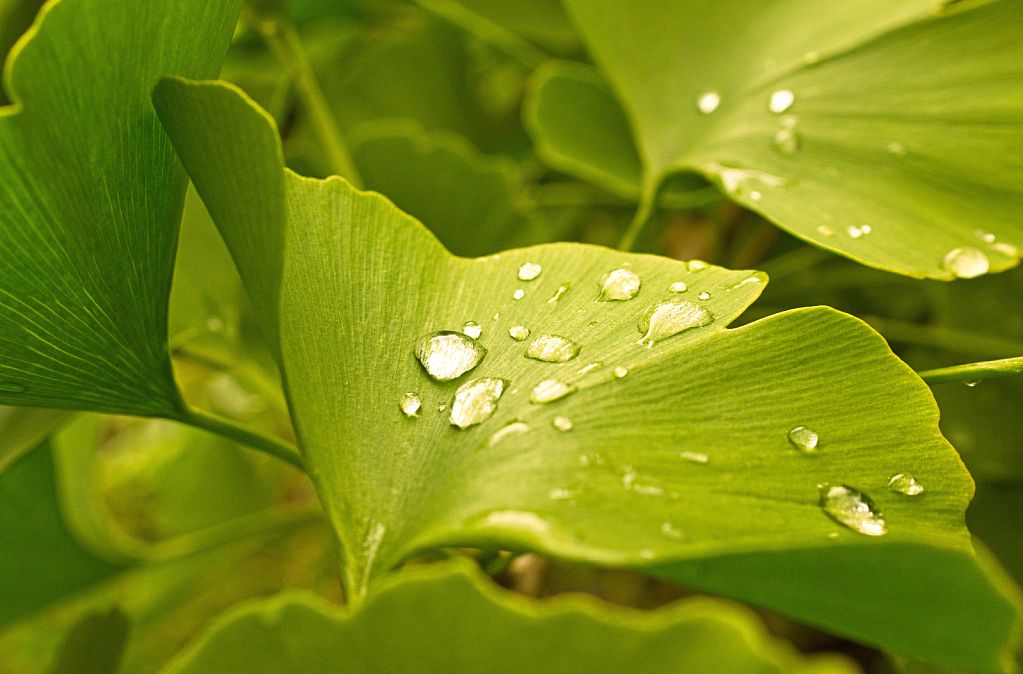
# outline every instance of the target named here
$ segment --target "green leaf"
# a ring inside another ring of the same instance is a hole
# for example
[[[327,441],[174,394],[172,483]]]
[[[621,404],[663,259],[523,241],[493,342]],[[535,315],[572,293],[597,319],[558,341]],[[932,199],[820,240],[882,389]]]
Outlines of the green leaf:
[[[20,407],[10,407],[0,406],[0,474],[24,454],[35,448],[71,416],[67,411]]]
[[[127,616],[115,607],[107,611],[98,611],[86,614],[70,629],[61,648],[57,661],[51,670],[51,674],[116,674],[121,661],[130,626]]]
[[[621,100],[642,157],[644,190],[650,194],[668,173],[697,171],[717,181],[730,197],[804,239],[869,265],[919,277],[946,279],[986,272],[988,264],[949,264],[944,258],[959,247],[986,254],[991,271],[1001,271],[1018,263],[1023,234],[1016,207],[1023,196],[1017,177],[1023,169],[1023,137],[1016,131],[1023,118],[1023,44],[1017,38],[1023,28],[1023,5],[1014,0],[967,4],[922,0],[894,3],[878,0],[822,6],[812,0],[684,1],[639,0],[624,6],[604,0],[567,0],[566,7]],[[534,106],[560,112],[535,117],[547,142],[571,151],[575,124],[585,129],[593,111],[592,92],[567,95],[571,77],[541,89],[553,97]],[[997,235],[997,243],[987,242],[973,233],[979,228]],[[572,159],[586,164],[590,157],[577,153]],[[575,104],[575,118],[564,113]],[[608,132],[619,137],[616,122]]]
[[[156,108],[250,287],[278,287],[278,314],[266,320],[278,330],[279,357],[303,458],[344,549],[346,587],[357,596],[379,574],[419,551],[447,545],[537,550],[556,556],[694,579],[722,594],[744,596],[756,585],[760,604],[900,653],[997,672],[1015,638],[1018,607],[1013,589],[977,563],[961,518],[973,489],[969,474],[937,428],[937,409],[926,386],[859,320],[826,308],[790,311],[732,331],[724,328],[760,294],[765,275],[570,244],[542,246],[471,260],[453,257],[418,223],[377,194],[356,192],[341,179],[309,180],[284,171],[270,118],[230,85],[164,78],[153,92]],[[489,351],[472,373],[446,383],[432,380],[414,358],[420,338],[437,330],[458,330],[470,319],[482,325],[481,345]],[[868,536],[835,523],[820,506],[825,485],[848,485],[867,494],[887,521],[887,536]],[[670,298],[705,307],[713,319],[649,348],[639,345],[646,308]],[[495,415],[460,431],[449,421],[457,388],[474,379],[507,380]],[[523,358],[529,344],[546,333],[568,337],[582,346],[579,357],[557,364]],[[626,264],[643,282],[636,300],[597,302],[601,276]],[[579,390],[548,405],[530,403],[532,388],[553,378]],[[909,471],[927,487],[926,497],[912,498],[887,490],[891,476]],[[786,436],[801,425],[821,434],[817,452],[800,453]],[[959,620],[965,609],[977,610],[991,621],[936,633],[929,625]],[[735,558],[751,573],[724,583],[705,571]],[[247,211],[247,204],[282,190],[288,195],[267,217]],[[250,251],[285,251],[277,267],[254,266]],[[411,391],[423,402],[416,418],[405,417],[398,403]],[[544,271],[532,282],[517,279],[525,262],[540,263]],[[521,324],[533,332],[526,343],[513,340],[508,330]],[[884,577],[876,592],[849,579]],[[908,602],[929,621],[904,620]],[[667,291],[677,281],[689,286],[682,294]]]
[[[181,409],[166,348],[166,314],[178,225],[187,179],[148,101],[150,89],[160,75],[171,73],[201,77],[216,74],[234,27],[240,0],[211,4],[197,0],[175,0],[154,5],[133,0],[67,0],[49,3],[27,38],[16,45],[5,70],[5,85],[15,104],[0,111],[0,371],[0,403],[168,416]]]
[[[164,674],[211,674],[243,671],[264,674],[292,672],[331,672],[342,666],[349,672],[491,672],[495,674],[525,672],[628,672],[632,674],[690,672],[857,672],[853,663],[834,657],[805,660],[774,644],[753,615],[740,608],[705,598],[690,599],[670,609],[649,614],[609,610],[597,602],[578,597],[547,602],[528,601],[499,589],[464,561],[409,571],[374,590],[361,610],[346,613],[307,593],[288,593],[244,606],[221,617],[198,642],[164,670]]]

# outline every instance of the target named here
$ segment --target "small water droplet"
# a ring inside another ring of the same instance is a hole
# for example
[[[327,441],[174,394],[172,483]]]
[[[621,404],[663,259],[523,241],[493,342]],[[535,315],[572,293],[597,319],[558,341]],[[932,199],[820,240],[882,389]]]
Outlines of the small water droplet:
[[[588,327],[595,327],[598,325],[597,321],[592,321],[588,323]]]
[[[788,431],[787,435],[789,442],[799,450],[805,453],[811,453],[815,452],[818,444],[819,438],[818,434],[811,429],[804,426],[798,426]]]
[[[495,313],[492,318],[493,321],[495,321],[499,320],[500,316],[500,313]]]
[[[223,330],[224,324],[220,318],[216,317],[210,317],[206,322],[206,326],[209,331],[214,333],[218,333]]]
[[[641,280],[635,273],[626,269],[619,268],[604,274],[600,281],[600,294],[596,301],[620,301],[629,300],[636,296],[640,288]]]
[[[776,114],[781,114],[790,108],[794,102],[795,98],[793,92],[789,90],[779,90],[771,94],[769,106],[770,111]]]
[[[578,374],[586,374],[599,368],[603,366],[603,361],[596,361],[578,370]]]
[[[513,421],[491,435],[487,442],[487,447],[491,447],[507,437],[525,433],[529,431],[529,426],[521,421]]]
[[[772,138],[772,145],[775,150],[782,154],[789,155],[793,155],[797,153],[801,145],[801,139],[797,131],[793,128],[784,128],[777,131]]]
[[[405,415],[409,417],[417,416],[417,413],[421,405],[421,400],[414,392],[410,392],[403,395],[400,402],[401,407]]]
[[[703,292],[702,292],[698,295],[698,299],[703,300],[707,300],[711,298],[712,297],[710,293],[705,291]]]
[[[444,412],[447,408],[447,403],[442,401],[438,405],[438,412]]]
[[[752,191],[750,194],[750,198],[755,201],[759,201],[762,197],[762,194],[758,191]]]
[[[463,333],[474,339],[478,338],[482,331],[481,326],[477,323],[473,321],[467,321],[463,326]]]
[[[552,424],[557,431],[566,432],[570,431],[575,427],[572,421],[566,417],[558,416],[552,422]]]
[[[963,383],[968,387],[974,387],[978,385],[980,381],[979,379],[976,379],[972,380],[964,380]]]
[[[570,340],[557,335],[545,334],[534,340],[528,345],[525,356],[531,359],[554,363],[561,363],[569,361],[576,357],[581,349],[580,345]]]
[[[568,291],[571,287],[571,283],[565,283],[559,286],[554,295],[547,300],[547,303],[554,303],[558,302],[562,295]]]
[[[25,393],[28,389],[24,385],[13,382],[0,382],[0,392],[21,393]]]
[[[921,484],[910,474],[901,473],[893,476],[889,479],[888,487],[890,491],[908,496],[916,496],[925,492],[925,487]]]
[[[669,292],[678,293],[687,291],[688,287],[686,283],[680,281],[671,284],[668,289]]]
[[[761,171],[728,167],[715,163],[708,163],[703,166],[704,171],[718,176],[725,191],[730,194],[736,194],[749,180],[755,180],[772,187],[781,187],[789,184],[787,179],[765,173]]]
[[[530,330],[524,326],[519,325],[509,328],[509,335],[517,341],[521,342],[529,336]]]
[[[948,271],[960,278],[974,278],[989,272],[989,260],[983,252],[973,247],[961,247],[952,250],[944,256],[942,266]]]
[[[850,238],[857,239],[861,238],[864,233],[862,228],[855,226],[849,225],[846,231]]]
[[[887,151],[893,155],[897,157],[906,157],[906,149],[901,143],[897,142],[891,142],[887,147]]]
[[[817,232],[824,236],[830,237],[834,235],[832,228],[826,225],[821,225],[817,227]]]
[[[645,496],[657,496],[663,494],[663,490],[657,481],[650,476],[640,475],[630,466],[625,466],[622,482],[624,488]]]
[[[821,485],[820,506],[827,515],[835,521],[853,530],[866,535],[875,536],[880,536],[887,533],[886,523],[881,514],[867,496],[856,490],[846,486],[840,485],[835,486]]]
[[[709,459],[708,454],[702,453],[686,451],[680,453],[681,458],[687,461],[703,464],[707,463]]]
[[[689,272],[696,272],[707,269],[710,265],[706,262],[696,259],[698,260],[692,260],[687,263],[687,268]]]
[[[520,289],[517,289],[513,294],[513,299],[518,300],[522,299],[523,298],[525,294],[524,290]]]
[[[530,398],[531,403],[542,404],[558,400],[576,391],[576,387],[568,385],[563,382],[556,380],[546,380],[539,383],[532,391]]]
[[[529,262],[527,262],[519,267],[518,274],[518,279],[524,281],[530,281],[536,279],[541,274],[542,270],[541,265]]]
[[[669,522],[664,522],[661,526],[661,532],[667,537],[676,540],[681,540],[683,536],[682,532],[677,529]]]
[[[620,379],[626,377],[628,374],[628,369],[622,366],[618,366],[614,368],[613,373],[614,378]]]
[[[715,92],[706,92],[698,98],[697,106],[701,113],[705,114],[709,114],[715,111],[720,104],[720,95]]]
[[[415,355],[429,375],[437,381],[448,381],[456,378],[476,367],[487,353],[486,349],[480,345],[471,336],[451,331],[439,331],[427,335],[420,339],[415,348]]]
[[[497,408],[497,402],[503,392],[507,382],[501,379],[493,378],[473,380],[464,384],[457,390],[451,407],[450,420],[451,424],[463,429],[469,426],[481,423],[490,417]]]
[[[551,500],[567,500],[573,498],[580,492],[567,489],[553,489],[549,491],[548,495]]]
[[[981,241],[988,243],[994,243],[996,239],[996,235],[992,233],[980,228],[973,230],[974,236]]]
[[[636,343],[653,348],[655,343],[689,329],[704,326],[712,322],[713,318],[712,314],[703,307],[688,301],[675,298],[659,302],[649,307],[643,315],[637,326],[638,330],[645,335]]]
[[[860,229],[863,235],[866,235],[871,233],[873,228],[869,225],[861,225]]]

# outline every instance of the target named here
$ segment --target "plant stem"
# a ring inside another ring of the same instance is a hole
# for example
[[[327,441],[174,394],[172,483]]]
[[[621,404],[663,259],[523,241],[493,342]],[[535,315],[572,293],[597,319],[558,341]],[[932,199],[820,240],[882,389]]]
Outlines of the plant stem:
[[[973,333],[963,332],[938,326],[926,325],[893,319],[868,316],[862,319],[890,341],[929,346],[956,352],[987,358],[1003,358],[1023,352],[1023,343],[1008,339]]]
[[[297,449],[289,444],[266,435],[248,429],[232,421],[215,416],[194,408],[188,407],[176,420],[223,436],[255,449],[265,452],[289,463],[300,470],[305,470],[301,457]]]
[[[445,19],[462,30],[499,49],[529,70],[535,69],[550,58],[544,52],[523,38],[459,3],[448,0],[416,0],[416,3],[425,9]]]
[[[296,88],[314,131],[326,153],[330,171],[345,178],[356,188],[363,189],[363,183],[331,110],[323,94],[294,25],[287,19],[279,17],[272,20],[253,20],[253,25],[286,68],[295,74]]]
[[[639,235],[654,216],[658,199],[659,187],[655,186],[644,193],[633,218],[622,238],[617,248],[624,252],[630,252],[633,248]]]
[[[1005,359],[972,363],[961,365],[924,371],[917,374],[929,384],[935,384],[959,381],[967,381],[1023,374],[1023,356]]]

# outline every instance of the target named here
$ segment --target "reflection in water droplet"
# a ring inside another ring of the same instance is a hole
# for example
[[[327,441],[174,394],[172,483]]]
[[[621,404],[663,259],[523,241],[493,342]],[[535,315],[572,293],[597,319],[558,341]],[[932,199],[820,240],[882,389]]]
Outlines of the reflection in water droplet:
[[[562,398],[577,390],[575,386],[571,386],[557,380],[546,380],[539,383],[532,391],[530,398],[532,403],[541,404],[551,402]]]
[[[974,278],[989,272],[989,260],[983,252],[973,247],[962,247],[954,249],[945,255],[942,265],[945,269],[960,278]]]
[[[437,381],[448,381],[456,378],[477,366],[488,351],[468,335],[450,331],[439,331],[427,335],[420,339],[415,348],[415,355],[429,375]]]
[[[514,435],[525,433],[529,431],[529,426],[523,422],[517,421],[513,421],[491,435],[487,442],[487,447],[491,447],[505,438]]]
[[[821,225],[817,227],[817,232],[824,236],[829,237],[834,235],[832,228],[826,225]]]
[[[558,430],[562,432],[566,432],[570,431],[575,427],[572,421],[566,417],[560,416],[552,420],[552,425]]]
[[[400,404],[403,411],[406,416],[411,417],[416,416],[421,404],[420,398],[413,392],[409,392],[402,396]]]
[[[525,293],[522,289],[517,289],[513,294],[513,299],[518,300],[522,299],[523,298]]]
[[[664,522],[661,526],[661,531],[666,537],[677,540],[681,540],[683,536],[682,532],[677,529],[669,522]]]
[[[562,295],[568,291],[571,287],[571,283],[564,283],[557,289],[554,295],[547,300],[547,303],[554,303],[558,302]]]
[[[546,362],[561,363],[571,360],[577,356],[581,347],[575,342],[557,335],[545,334],[531,342],[528,346],[525,354],[527,358]]]
[[[637,326],[638,330],[645,335],[637,343],[652,348],[657,342],[680,333],[688,329],[704,326],[714,321],[712,315],[706,308],[688,301],[675,298],[659,302],[649,307],[643,315]]]
[[[603,366],[603,362],[597,361],[586,366],[578,370],[578,374],[586,374],[599,368]]]
[[[517,341],[521,342],[528,337],[530,333],[529,329],[521,325],[510,327],[508,332],[511,337]]]
[[[996,237],[994,234],[983,229],[977,228],[979,229],[975,229],[973,233],[976,238],[986,243],[995,243]]]
[[[619,301],[630,300],[638,293],[641,283],[639,276],[631,271],[624,269],[617,269],[604,274],[599,283],[601,291],[597,301]]]
[[[793,103],[795,98],[793,92],[789,90],[780,90],[772,93],[770,100],[769,107],[770,111],[777,114],[781,114],[790,108]]]
[[[804,426],[798,426],[788,431],[787,435],[789,442],[798,449],[805,453],[810,453],[815,452],[818,444],[819,438],[818,434],[811,429]]]
[[[706,300],[711,298],[712,297],[710,293],[705,291],[703,292],[702,292],[698,295],[698,299],[702,300]]]
[[[684,292],[689,288],[686,283],[680,281],[671,284],[668,289],[669,292],[677,293]]]
[[[978,385],[980,381],[979,379],[976,379],[972,380],[964,380],[963,383],[968,387],[974,387]]]
[[[628,369],[621,366],[616,366],[613,371],[613,376],[618,379],[623,378],[628,375]]]
[[[715,111],[718,107],[720,103],[720,95],[714,92],[708,92],[701,95],[698,99],[697,105],[699,110],[704,114],[709,114]]]
[[[468,382],[459,387],[451,407],[450,420],[451,424],[463,429],[469,426],[481,423],[490,417],[497,408],[497,402],[504,390],[506,383],[503,379],[487,378]]]
[[[887,147],[887,151],[893,155],[899,157],[904,157],[906,154],[906,149],[901,143],[897,142],[891,142]]]
[[[527,262],[520,266],[518,273],[518,279],[524,281],[529,281],[538,277],[542,271],[541,265],[529,262]]]
[[[793,128],[784,128],[777,131],[772,138],[772,145],[775,150],[782,154],[789,155],[793,155],[797,153],[801,145],[801,139],[797,131]]]
[[[889,481],[888,487],[890,491],[908,496],[916,496],[925,492],[925,487],[921,484],[910,474],[901,473],[893,476]]]
[[[680,453],[680,457],[685,460],[706,465],[709,459],[708,455],[703,453],[685,451]]]
[[[687,266],[688,272],[695,272],[707,269],[710,265],[704,261],[696,259],[698,260],[692,260],[688,262]]]
[[[565,500],[573,498],[580,492],[567,489],[553,489],[548,492],[549,499],[553,500]]]
[[[821,489],[820,506],[827,515],[840,524],[860,533],[872,536],[880,536],[887,533],[886,523],[881,514],[867,496],[856,490],[842,485],[833,486],[823,485]]]
[[[477,323],[473,321],[467,321],[463,326],[463,333],[474,339],[478,338],[482,331],[481,326]]]

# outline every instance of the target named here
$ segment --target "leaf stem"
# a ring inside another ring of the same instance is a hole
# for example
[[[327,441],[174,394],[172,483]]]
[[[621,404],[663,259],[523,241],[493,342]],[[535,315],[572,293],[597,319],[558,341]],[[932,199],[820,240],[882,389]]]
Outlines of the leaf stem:
[[[617,247],[621,252],[631,252],[639,235],[653,217],[656,211],[659,191],[659,185],[651,189],[645,190],[634,216]]]
[[[978,362],[955,366],[924,371],[917,373],[929,384],[936,384],[959,381],[967,381],[1023,374],[1023,356],[998,360]]]
[[[295,27],[290,21],[281,16],[270,20],[251,19],[252,25],[260,34],[286,68],[295,74],[295,83],[298,94],[307,113],[314,132],[322,144],[327,156],[330,171],[345,178],[356,188],[363,189],[363,183],[346,144],[309,61]]]
[[[862,319],[889,341],[934,347],[960,353],[973,355],[985,358],[1005,358],[1023,352],[1023,343],[1012,340],[980,334],[959,331],[938,326],[919,324],[895,319],[867,316]]]
[[[176,420],[223,436],[255,449],[265,452],[289,463],[300,470],[305,470],[301,457],[297,449],[289,444],[269,436],[248,429],[232,421],[206,413],[195,408],[187,407],[184,411]]]

